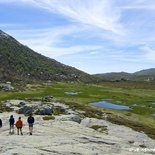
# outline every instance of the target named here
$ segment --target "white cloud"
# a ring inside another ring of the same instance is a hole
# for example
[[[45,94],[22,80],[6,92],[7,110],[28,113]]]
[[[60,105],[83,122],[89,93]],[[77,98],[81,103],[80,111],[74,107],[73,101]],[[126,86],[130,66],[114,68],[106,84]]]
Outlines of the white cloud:
[[[74,54],[82,52],[88,52],[94,50],[98,50],[102,47],[99,46],[89,45],[81,45],[77,46],[63,47],[45,47],[39,46],[41,47],[37,46],[32,48],[35,49],[36,47],[36,50],[41,52],[42,54],[47,56],[49,57],[56,58],[62,56],[60,57],[72,54]]]
[[[148,45],[144,45],[146,46],[141,47],[141,49],[144,53],[144,58],[145,58],[151,61],[155,61],[155,48],[153,47],[149,47]]]
[[[46,0],[42,1],[36,1],[40,6],[45,8],[53,12],[59,13],[81,23],[86,24],[100,28],[106,30],[111,31],[115,33],[120,33],[121,26],[119,22],[120,14],[112,5],[111,1],[109,0],[102,0],[98,1],[94,0],[84,0],[86,1],[80,0],[61,0],[61,2],[57,0]]]
[[[63,0],[37,0],[1,0],[0,3],[5,3],[18,2],[19,4],[24,2],[24,3],[33,5],[35,7],[37,6],[62,15],[67,17],[77,22],[79,22],[88,25],[94,26],[94,27],[109,31],[111,31],[118,34],[122,33],[121,31],[122,27],[119,21],[120,19],[120,11],[112,5],[112,1],[110,0]]]
[[[66,36],[78,33],[79,31],[77,28],[77,26],[66,26],[62,27],[59,27],[43,29],[19,30],[8,30],[7,32],[13,36],[16,36],[16,39],[23,44],[28,46],[37,52],[49,57],[56,58],[56,57],[65,55],[69,54],[73,54],[81,52],[89,52],[95,50],[97,50],[101,48],[101,46],[89,45],[68,45],[68,47],[65,43],[65,40],[61,39],[65,36]],[[82,30],[81,28],[80,33]]]

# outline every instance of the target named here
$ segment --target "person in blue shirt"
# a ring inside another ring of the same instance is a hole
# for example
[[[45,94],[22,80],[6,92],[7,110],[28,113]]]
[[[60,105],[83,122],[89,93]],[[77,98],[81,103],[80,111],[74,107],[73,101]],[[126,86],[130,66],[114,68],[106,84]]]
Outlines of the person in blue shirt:
[[[2,119],[0,119],[0,129],[2,126]]]
[[[14,115],[11,115],[9,120],[10,126],[10,132],[8,133],[13,134],[14,134],[14,126],[15,120],[13,116]]]

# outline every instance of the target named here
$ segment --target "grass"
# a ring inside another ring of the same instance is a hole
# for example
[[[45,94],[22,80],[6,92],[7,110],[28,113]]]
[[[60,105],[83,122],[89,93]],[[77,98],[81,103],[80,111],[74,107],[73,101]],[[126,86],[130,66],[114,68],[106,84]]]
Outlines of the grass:
[[[107,126],[94,125],[89,128],[91,128],[98,131],[104,133],[102,132],[108,133],[108,131]]]
[[[101,85],[88,84],[80,83],[56,83],[40,85],[37,85],[37,87],[28,85],[26,91],[20,92],[0,92],[0,100],[18,99],[35,98],[40,98],[46,96],[54,96],[57,100],[61,100],[64,102],[68,102],[77,103],[82,105],[86,105],[92,102],[94,102],[102,100],[111,99],[111,101],[109,102],[115,103],[119,102],[124,105],[131,106],[134,104],[142,104],[146,106],[146,108],[138,107],[133,107],[132,113],[135,113],[141,115],[150,115],[155,112],[155,105],[150,103],[155,101],[155,90],[151,89],[145,88],[146,82],[145,84],[143,88],[139,84],[140,88],[137,87],[138,83],[135,88],[131,88],[131,84],[127,82],[126,85],[123,83],[121,88],[121,84],[119,84],[119,88],[118,89],[115,85],[111,87],[110,83],[106,83]],[[72,95],[66,95],[65,92],[71,92],[69,91],[80,92],[78,95],[70,96]],[[127,84],[128,83],[129,88],[127,88]]]
[[[135,142],[133,140],[129,140],[128,142],[129,144],[133,144]]]
[[[155,101],[155,83],[147,83],[143,82],[139,83],[132,82],[114,83],[110,83],[106,82],[108,83],[103,83],[99,85],[92,84],[76,83],[62,83],[42,84],[35,86],[29,86],[25,88],[25,91],[13,92],[0,92],[0,100],[19,99],[26,99],[41,98],[45,96],[54,96],[55,101],[59,101],[69,105],[73,109],[85,110],[84,117],[95,117],[103,120],[103,114],[106,113],[107,117],[106,119],[114,123],[124,125],[132,128],[138,131],[143,131],[151,137],[155,139],[155,118],[150,115],[155,113],[155,104],[150,104]],[[115,103],[119,102],[124,105],[131,106],[134,104],[141,104],[147,107],[135,107],[131,110],[118,110],[102,108],[97,108],[88,106],[89,103],[103,100],[107,100],[111,98],[110,102]],[[77,95],[72,96],[70,95],[66,95],[65,92],[81,92]],[[63,113],[60,111],[55,111],[56,114]]]
[[[12,109],[4,104],[1,104],[0,102],[0,113],[5,112],[11,112],[12,110]]]
[[[45,116],[44,115],[43,120],[47,120],[45,121],[50,120],[54,120],[56,118],[53,116]]]
[[[66,114],[66,111],[63,109],[57,108],[53,110],[53,115],[59,115]]]
[[[142,148],[147,148],[146,145],[142,144],[138,145]]]

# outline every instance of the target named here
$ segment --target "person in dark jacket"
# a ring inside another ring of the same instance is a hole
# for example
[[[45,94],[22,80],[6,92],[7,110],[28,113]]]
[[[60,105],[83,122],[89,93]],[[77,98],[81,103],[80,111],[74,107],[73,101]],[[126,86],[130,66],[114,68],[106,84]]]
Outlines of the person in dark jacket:
[[[2,126],[2,119],[0,119],[0,129]]]
[[[27,121],[29,125],[29,133],[31,136],[33,131],[33,127],[34,121],[35,121],[33,116],[31,115],[33,114],[30,114],[27,120]]]
[[[8,133],[13,134],[14,134],[14,126],[15,120],[13,116],[14,115],[11,115],[9,120],[10,126],[10,132]]]

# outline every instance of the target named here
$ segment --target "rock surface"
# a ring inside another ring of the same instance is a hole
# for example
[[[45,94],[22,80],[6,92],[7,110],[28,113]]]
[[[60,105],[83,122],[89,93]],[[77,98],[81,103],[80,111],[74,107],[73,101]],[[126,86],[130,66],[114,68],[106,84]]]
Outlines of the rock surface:
[[[0,117],[3,121],[3,126],[0,130],[0,155],[104,155],[102,154],[111,155],[144,155],[155,154],[155,140],[151,139],[143,133],[136,132],[131,129],[127,127],[114,124],[104,120],[100,120],[93,118],[84,118],[80,124],[76,122],[71,119],[59,119],[62,117],[68,118],[72,118],[73,114],[69,116],[55,116],[55,120],[43,120],[43,116],[39,115],[34,115],[35,121],[34,127],[34,131],[32,136],[30,136],[28,131],[27,117],[22,114],[18,114],[14,112],[10,113],[0,113]],[[9,135],[9,125],[8,120],[10,115],[14,114],[16,121],[19,116],[21,116],[24,124],[23,131],[23,136],[16,134],[16,129],[14,135]],[[108,133],[100,132],[95,130],[91,128],[93,126],[106,126]]]

